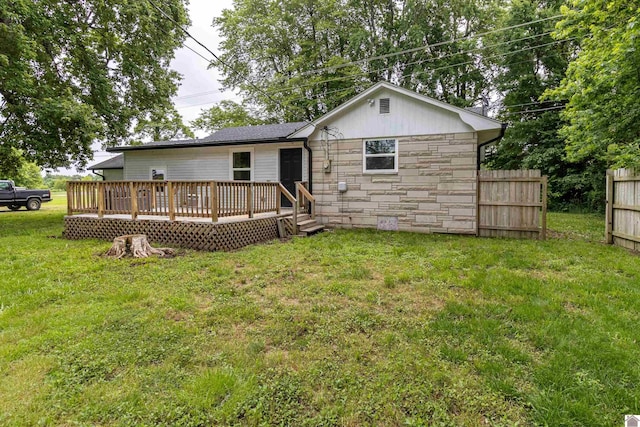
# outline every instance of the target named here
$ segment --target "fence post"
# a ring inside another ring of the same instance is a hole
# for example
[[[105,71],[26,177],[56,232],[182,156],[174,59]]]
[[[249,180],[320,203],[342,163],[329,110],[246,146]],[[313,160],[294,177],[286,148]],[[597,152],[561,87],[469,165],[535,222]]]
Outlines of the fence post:
[[[605,238],[607,244],[613,244],[613,207],[615,200],[615,183],[613,173],[611,170],[607,170],[606,175],[606,205]]]
[[[254,214],[253,199],[253,182],[250,182],[247,188],[246,203],[247,207],[248,215],[249,218],[253,218]]]
[[[136,186],[134,182],[130,182],[129,184],[130,194],[130,201],[131,215],[133,220],[137,219],[138,213],[138,208],[137,191]]]
[[[168,204],[169,216],[169,220],[174,222],[175,218],[175,205],[173,186],[171,181],[167,181]]]
[[[547,227],[547,204],[548,182],[548,176],[543,176],[541,181],[542,185],[542,220],[541,239],[546,241]]]
[[[480,191],[481,175],[481,170],[477,170],[476,175],[476,204],[475,202],[476,208],[476,237],[480,237],[480,217],[481,219],[480,210],[480,199],[481,195]]]
[[[97,190],[98,201],[97,199],[98,212],[98,216],[99,218],[103,218],[104,214],[104,205],[105,194],[104,183],[102,182],[98,182],[97,185],[98,186]]]
[[[213,180],[210,184],[211,197],[212,221],[214,222],[218,222],[218,207],[217,186],[217,182]]]

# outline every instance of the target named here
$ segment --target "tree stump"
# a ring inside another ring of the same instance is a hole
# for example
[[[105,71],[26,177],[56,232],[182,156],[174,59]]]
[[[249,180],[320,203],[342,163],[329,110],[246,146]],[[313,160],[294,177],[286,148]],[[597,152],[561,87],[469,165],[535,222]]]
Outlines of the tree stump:
[[[125,235],[114,238],[113,245],[105,255],[119,259],[124,257],[130,255],[136,258],[146,258],[152,255],[158,255],[163,257],[172,255],[174,254],[174,250],[170,248],[153,248],[149,243],[146,235],[140,234],[135,234],[133,235]]]

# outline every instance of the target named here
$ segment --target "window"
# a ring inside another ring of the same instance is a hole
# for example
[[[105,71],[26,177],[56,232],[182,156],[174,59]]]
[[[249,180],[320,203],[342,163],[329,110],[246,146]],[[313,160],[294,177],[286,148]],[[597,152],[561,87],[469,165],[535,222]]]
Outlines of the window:
[[[164,169],[158,168],[152,168],[151,171],[151,179],[154,180],[164,181],[166,178],[166,173]]]
[[[364,154],[363,169],[363,173],[390,173],[397,172],[398,168],[397,162],[398,160],[397,139],[378,139],[376,140],[365,140],[363,150]]]
[[[252,179],[252,151],[239,151],[237,152],[232,152],[231,155],[232,156],[231,160],[232,180],[249,181]]]
[[[390,98],[381,98],[379,101],[379,113],[382,114],[386,114],[390,113]]]
[[[0,182],[0,190],[12,190],[12,188],[9,182]]]

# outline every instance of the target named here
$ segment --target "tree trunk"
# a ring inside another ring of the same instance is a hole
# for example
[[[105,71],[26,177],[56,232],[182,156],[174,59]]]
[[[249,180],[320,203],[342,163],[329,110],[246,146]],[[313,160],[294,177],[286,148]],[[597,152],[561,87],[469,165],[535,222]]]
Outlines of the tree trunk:
[[[162,257],[168,256],[174,254],[174,250],[170,248],[153,248],[149,243],[146,235],[140,234],[136,234],[134,235],[125,235],[114,238],[113,245],[105,255],[111,257],[118,259],[130,255],[136,258],[146,258],[152,255],[158,255]]]

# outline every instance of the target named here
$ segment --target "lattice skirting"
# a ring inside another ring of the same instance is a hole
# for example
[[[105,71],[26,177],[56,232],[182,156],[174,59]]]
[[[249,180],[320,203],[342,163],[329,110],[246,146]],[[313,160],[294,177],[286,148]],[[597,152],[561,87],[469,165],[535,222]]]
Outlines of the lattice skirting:
[[[277,217],[252,219],[239,222],[217,223],[184,222],[180,221],[136,220],[114,218],[97,218],[73,216],[66,216],[65,221],[64,237],[73,240],[92,238],[111,240],[118,236],[132,234],[146,234],[150,242],[199,250],[218,251],[225,251],[238,249],[253,244],[278,238],[277,225]]]

